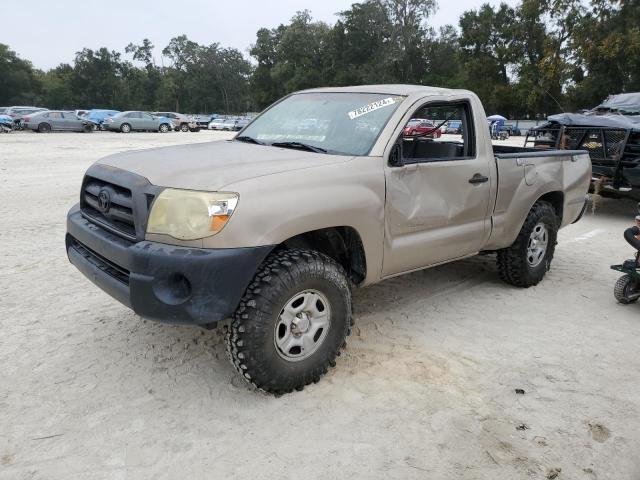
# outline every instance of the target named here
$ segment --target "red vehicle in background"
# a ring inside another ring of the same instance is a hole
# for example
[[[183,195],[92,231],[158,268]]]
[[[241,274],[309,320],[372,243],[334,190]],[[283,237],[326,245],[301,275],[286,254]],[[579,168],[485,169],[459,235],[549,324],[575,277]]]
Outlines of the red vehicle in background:
[[[441,132],[432,121],[424,119],[411,119],[407,124],[403,132],[403,136],[408,137],[412,137],[416,136],[431,138],[441,138]]]

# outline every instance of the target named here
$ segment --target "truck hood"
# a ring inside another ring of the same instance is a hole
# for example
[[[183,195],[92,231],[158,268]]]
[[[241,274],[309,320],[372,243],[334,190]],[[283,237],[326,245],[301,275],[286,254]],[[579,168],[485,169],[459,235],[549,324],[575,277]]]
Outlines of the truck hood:
[[[240,181],[287,171],[312,168],[344,162],[353,157],[332,155],[231,141],[212,142],[173,146],[126,152],[105,157],[96,163],[110,166],[131,172],[147,178],[151,183],[158,186],[209,191],[218,191],[229,185]]]

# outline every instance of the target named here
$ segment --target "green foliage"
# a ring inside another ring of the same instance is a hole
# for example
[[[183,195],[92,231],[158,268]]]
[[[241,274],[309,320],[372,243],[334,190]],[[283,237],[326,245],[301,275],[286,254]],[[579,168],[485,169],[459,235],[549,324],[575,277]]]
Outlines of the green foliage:
[[[249,93],[249,82],[252,71],[251,65],[238,50],[220,48],[218,44],[204,46],[191,41],[184,35],[172,39],[163,52],[171,65],[164,67],[157,66],[153,56],[154,46],[148,39],[144,39],[141,45],[129,44],[124,53],[131,55],[132,61],[123,59],[121,53],[102,48],[97,50],[85,49],[76,53],[73,65],[63,64],[46,72],[35,71],[30,63],[19,58],[6,45],[0,45],[0,105],[25,104],[37,103],[52,108],[101,108],[155,110],[172,110],[192,112],[239,112],[251,110],[253,105]]]
[[[173,38],[163,50],[160,65],[154,57],[154,44],[147,38],[140,44],[129,43],[123,54],[103,48],[78,51],[72,65],[63,64],[46,72],[34,69],[30,62],[19,58],[8,46],[0,44],[0,105],[37,103],[53,108],[108,108],[233,113],[262,108],[292,91],[322,86],[362,84],[411,83],[473,90],[480,96],[488,113],[498,113],[511,117],[542,117],[559,111],[592,107],[611,94],[640,90],[640,3],[636,0],[568,0],[522,0],[515,6],[486,4],[462,14],[457,28],[448,24],[436,31],[429,26],[429,18],[437,8],[436,0],[364,0],[339,13],[333,26],[313,19],[308,11],[297,12],[286,25],[259,29],[249,52],[253,65],[236,49],[223,48],[219,44],[201,45],[183,35]]]
[[[39,76],[30,62],[20,59],[14,51],[10,50],[7,45],[0,44],[0,105],[23,104],[28,104],[35,103],[40,86]]]

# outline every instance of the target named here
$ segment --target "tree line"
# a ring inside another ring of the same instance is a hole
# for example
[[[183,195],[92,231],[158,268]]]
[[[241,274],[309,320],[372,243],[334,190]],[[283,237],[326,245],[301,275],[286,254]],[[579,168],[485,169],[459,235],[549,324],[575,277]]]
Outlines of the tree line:
[[[154,46],[147,38],[140,44],[129,44],[122,53],[104,48],[94,50],[86,48],[76,53],[73,64],[62,64],[45,72],[35,68],[29,61],[18,57],[8,46],[0,43],[0,105],[35,104],[56,108],[104,108],[233,113],[259,110],[289,92],[306,88],[360,84],[407,83],[470,89],[479,95],[489,113],[498,113],[513,118],[534,117],[595,106],[610,94],[640,90],[640,2],[632,0],[523,0],[515,6],[486,4],[462,14],[457,26],[447,25],[436,30],[429,25],[429,19],[437,8],[437,0],[366,0],[338,13],[334,25],[314,20],[308,11],[297,12],[287,24],[259,30],[246,58],[238,49],[226,48],[217,43],[202,46],[183,35],[173,38],[163,50],[159,65],[154,56]]]

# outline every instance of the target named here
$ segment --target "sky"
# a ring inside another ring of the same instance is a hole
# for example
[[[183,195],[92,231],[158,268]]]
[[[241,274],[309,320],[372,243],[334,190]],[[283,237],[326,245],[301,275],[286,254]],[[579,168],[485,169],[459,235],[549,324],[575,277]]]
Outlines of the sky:
[[[350,7],[354,0],[280,0],[271,2],[264,0],[153,0],[31,0],[27,2],[10,1],[2,10],[2,27],[0,31],[0,43],[8,44],[21,58],[29,60],[38,68],[45,69],[72,62],[76,52],[85,47],[94,49],[104,46],[124,53],[125,46],[131,42],[138,44],[146,37],[156,46],[156,63],[161,64],[160,52],[172,37],[185,34],[192,40],[202,44],[218,43],[222,46],[238,48],[247,58],[250,45],[254,43],[257,30],[262,27],[272,28],[288,21],[297,10],[309,9],[315,19],[335,23],[337,13]],[[439,9],[429,22],[435,28],[449,23],[456,25],[459,17],[463,11],[477,8],[484,3],[500,4],[499,0],[439,0]],[[507,4],[515,5],[516,0],[505,0]]]

